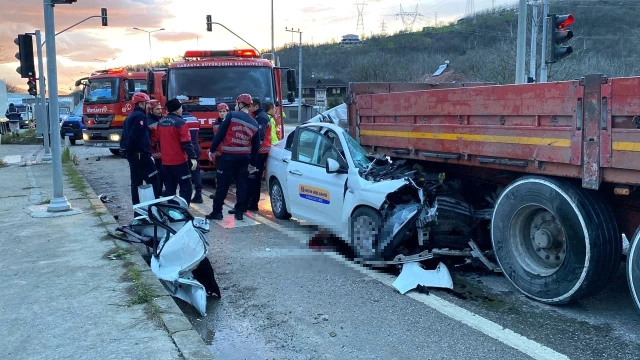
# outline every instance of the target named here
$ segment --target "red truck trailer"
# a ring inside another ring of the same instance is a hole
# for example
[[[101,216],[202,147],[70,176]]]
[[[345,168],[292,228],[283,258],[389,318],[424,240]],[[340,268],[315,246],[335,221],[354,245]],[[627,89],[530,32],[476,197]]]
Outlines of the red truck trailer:
[[[475,203],[484,202],[478,209],[490,208],[485,219],[472,234],[485,249],[491,250],[504,274],[514,286],[527,296],[547,304],[565,304],[595,294],[607,285],[621,266],[623,232],[632,243],[627,266],[630,287],[637,306],[640,286],[640,249],[636,250],[640,220],[640,158],[640,77],[612,78],[596,74],[571,81],[520,85],[452,84],[351,83],[349,87],[349,133],[366,149],[373,153],[416,163],[422,167],[459,180],[458,200],[467,202],[473,210]],[[457,244],[438,238],[437,232],[431,239],[433,247],[455,249]],[[467,247],[467,241],[460,241],[460,249]]]

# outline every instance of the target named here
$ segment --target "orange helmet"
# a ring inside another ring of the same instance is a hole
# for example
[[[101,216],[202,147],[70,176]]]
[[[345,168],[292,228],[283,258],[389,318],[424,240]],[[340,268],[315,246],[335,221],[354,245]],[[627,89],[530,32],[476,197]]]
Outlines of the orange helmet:
[[[223,110],[229,111],[229,106],[225,103],[221,103],[217,105],[217,109],[218,111]]]
[[[150,100],[149,103],[149,108],[152,109],[156,107],[160,107],[161,105],[159,101],[157,100]]]
[[[242,94],[238,96],[236,100],[237,103],[243,103],[247,105],[252,105],[253,103],[253,101],[251,95],[247,94]]]
[[[144,93],[138,92],[132,95],[132,101],[135,105],[136,104],[140,102],[148,102],[150,101],[150,97],[146,94]]]

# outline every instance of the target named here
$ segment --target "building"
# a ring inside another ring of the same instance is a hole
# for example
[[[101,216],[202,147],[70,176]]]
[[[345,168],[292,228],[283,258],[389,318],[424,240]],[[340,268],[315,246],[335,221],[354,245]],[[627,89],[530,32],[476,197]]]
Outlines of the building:
[[[359,44],[361,43],[360,39],[358,35],[351,34],[347,34],[347,35],[342,36],[342,39],[340,43],[344,45],[352,45]]]
[[[333,78],[327,79],[322,79],[312,78],[307,80],[303,78],[302,91],[303,98],[305,103],[315,104],[315,91],[317,87],[325,87],[327,100],[334,98],[344,99],[347,93],[348,83],[342,80]]]

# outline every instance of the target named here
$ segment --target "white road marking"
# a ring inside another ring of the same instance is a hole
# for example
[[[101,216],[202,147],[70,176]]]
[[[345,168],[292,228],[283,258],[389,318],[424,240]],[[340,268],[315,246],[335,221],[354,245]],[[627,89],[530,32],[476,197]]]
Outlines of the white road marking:
[[[428,295],[415,292],[410,292],[405,295],[424,304],[446,316],[470,327],[535,359],[545,360],[562,359],[569,359],[567,356],[530,339],[470,311],[456,305],[433,294]],[[392,284],[395,279],[393,275],[382,273],[352,262],[335,252],[323,252],[327,256],[372,278],[388,286],[393,288]],[[309,239],[299,231],[289,229],[256,213],[248,213],[248,217],[279,231],[306,245]]]
[[[9,155],[4,157],[4,163],[8,165],[15,164],[20,164],[22,159],[22,156],[20,155]]]
[[[224,228],[230,229],[231,228],[245,227],[247,226],[260,225],[260,223],[254,219],[244,216],[244,220],[240,221],[235,220],[234,216],[229,214],[225,214],[224,215],[222,220],[210,220],[210,222],[216,223]],[[210,205],[200,204],[189,204],[201,213],[206,215],[212,211],[212,207]],[[226,208],[231,209],[232,208],[225,205],[223,208],[225,213],[227,209]]]

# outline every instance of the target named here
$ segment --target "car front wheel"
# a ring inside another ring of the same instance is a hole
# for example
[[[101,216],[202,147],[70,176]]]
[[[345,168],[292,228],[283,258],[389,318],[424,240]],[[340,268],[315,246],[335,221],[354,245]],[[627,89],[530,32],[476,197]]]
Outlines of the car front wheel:
[[[381,214],[373,208],[367,207],[360,207],[354,211],[350,218],[350,239],[351,245],[356,256],[356,258],[367,261],[379,260],[381,258],[378,246],[383,222]]]
[[[270,184],[269,192],[272,211],[274,215],[277,219],[286,220],[291,219],[291,214],[287,212],[286,204],[283,190],[281,184],[275,177]]]

